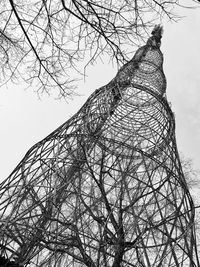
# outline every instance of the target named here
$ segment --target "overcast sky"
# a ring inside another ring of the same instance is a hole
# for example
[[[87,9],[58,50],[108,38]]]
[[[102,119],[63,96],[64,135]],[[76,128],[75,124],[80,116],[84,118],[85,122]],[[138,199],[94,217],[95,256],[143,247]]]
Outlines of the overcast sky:
[[[19,162],[30,147],[42,139],[67,120],[77,111],[95,89],[109,82],[116,75],[116,70],[107,64],[99,64],[88,69],[86,82],[81,82],[78,91],[83,97],[76,97],[67,104],[63,101],[56,101],[52,98],[46,97],[39,101],[36,94],[31,91],[31,89],[25,91],[23,87],[11,85],[0,89],[0,181],[7,177]],[[167,98],[172,104],[172,109],[175,113],[176,125],[176,132],[178,148],[185,156],[191,158],[194,163],[194,168],[200,168],[199,162],[200,162],[200,61],[200,55],[199,51],[200,47],[200,9],[194,10],[186,10],[182,11],[184,18],[177,23],[165,23],[161,49],[164,54],[164,70],[167,80]]]

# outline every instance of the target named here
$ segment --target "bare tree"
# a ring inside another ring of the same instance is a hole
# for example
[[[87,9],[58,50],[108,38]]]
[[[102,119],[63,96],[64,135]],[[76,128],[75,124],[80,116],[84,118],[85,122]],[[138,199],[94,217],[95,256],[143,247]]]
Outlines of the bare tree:
[[[187,185],[189,188],[194,202],[195,208],[195,222],[196,234],[198,251],[200,252],[200,207],[199,194],[197,193],[199,189],[199,185],[200,169],[196,169],[194,166],[192,159],[185,157],[181,152],[180,156],[182,169],[184,174],[185,180],[186,178]]]
[[[9,80],[23,80],[30,84],[34,84],[39,94],[45,92],[50,93],[52,88],[57,95],[66,97],[72,94],[75,87],[75,78],[80,78],[79,74],[83,74],[86,67],[97,59],[106,54],[118,64],[123,63],[130,59],[129,55],[143,39],[147,35],[147,31],[152,25],[161,21],[163,17],[173,20],[177,18],[172,9],[180,4],[178,0],[169,1],[157,0],[136,0],[132,1],[126,0],[57,0],[33,0],[29,1],[21,0],[2,0],[0,3],[0,65],[1,69],[0,80],[2,85]],[[84,63],[80,68],[80,62]],[[191,0],[191,2],[197,2],[196,0]]]
[[[199,182],[200,170],[196,169],[194,166],[192,159],[186,157],[181,153],[180,155],[181,163],[184,175],[187,182],[187,184],[190,189],[194,189],[199,186]]]

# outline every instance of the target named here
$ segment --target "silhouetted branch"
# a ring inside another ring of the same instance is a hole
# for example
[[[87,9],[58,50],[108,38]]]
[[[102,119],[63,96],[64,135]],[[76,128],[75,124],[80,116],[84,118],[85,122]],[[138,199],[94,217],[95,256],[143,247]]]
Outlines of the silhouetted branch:
[[[1,1],[0,6],[0,29],[1,77],[2,83],[6,82],[11,79],[16,81],[22,80],[36,87],[39,94],[44,92],[54,94],[61,97],[68,97],[73,94],[76,80],[85,72],[85,68],[90,64],[94,62],[100,57],[107,54],[111,59],[119,65],[130,59],[129,56],[143,40],[147,35],[148,30],[153,24],[161,22],[162,18],[166,17],[172,21],[179,17],[172,12],[173,7],[178,6],[180,1],[136,0],[132,1],[122,0],[107,1],[93,0],[72,0],[68,1],[64,0],[52,1],[48,0],[28,1],[23,0],[19,2],[15,0]]]

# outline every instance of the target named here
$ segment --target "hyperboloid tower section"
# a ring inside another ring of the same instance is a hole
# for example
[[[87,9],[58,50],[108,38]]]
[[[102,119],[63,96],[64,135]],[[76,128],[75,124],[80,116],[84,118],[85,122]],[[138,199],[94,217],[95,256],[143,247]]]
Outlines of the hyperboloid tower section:
[[[92,94],[80,110],[69,120],[43,140],[32,147],[12,173],[0,186],[0,237],[1,259],[25,266],[78,267],[86,266],[95,267],[199,267],[194,229],[194,206],[181,167],[176,145],[174,116],[165,97],[166,81],[162,68],[163,62],[163,56],[160,50],[160,43],[162,31],[161,26],[156,26],[145,46],[138,49],[132,60],[123,66],[111,82],[97,90]]]

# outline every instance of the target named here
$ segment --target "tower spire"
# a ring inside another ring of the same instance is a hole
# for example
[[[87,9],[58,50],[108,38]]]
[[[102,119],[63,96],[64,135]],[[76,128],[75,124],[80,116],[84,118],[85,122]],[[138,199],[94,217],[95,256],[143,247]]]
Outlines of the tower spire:
[[[151,33],[152,35],[147,41],[147,45],[150,45],[156,47],[160,47],[161,43],[161,40],[163,32],[163,27],[160,25],[155,25],[155,26]]]

